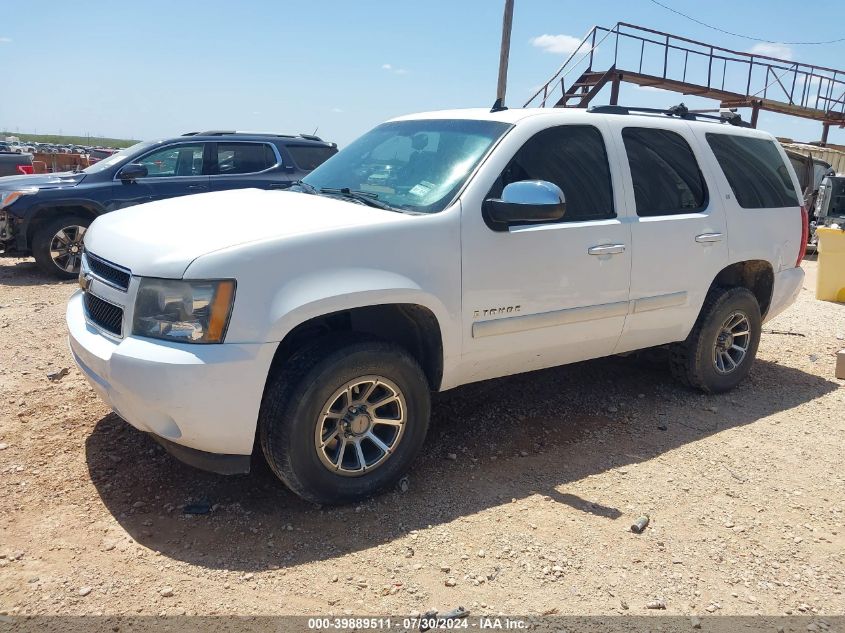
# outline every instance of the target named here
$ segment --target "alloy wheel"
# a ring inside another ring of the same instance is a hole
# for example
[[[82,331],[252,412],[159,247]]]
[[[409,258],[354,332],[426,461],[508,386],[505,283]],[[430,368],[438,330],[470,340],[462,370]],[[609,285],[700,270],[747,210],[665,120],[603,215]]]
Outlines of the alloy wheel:
[[[52,238],[50,244],[50,256],[55,266],[64,271],[70,273],[77,272],[80,266],[83,247],[83,238],[86,231],[86,227],[78,225],[72,225],[59,229]]]
[[[716,338],[713,351],[713,360],[717,373],[724,375],[729,374],[736,370],[742,363],[746,356],[751,343],[750,323],[746,314],[740,311],[734,311],[723,323]]]
[[[404,395],[395,383],[385,377],[371,375],[357,378],[338,388],[323,406],[315,430],[315,446],[321,463],[332,472],[344,476],[361,476],[384,464],[395,452],[404,433],[406,421],[407,407]]]

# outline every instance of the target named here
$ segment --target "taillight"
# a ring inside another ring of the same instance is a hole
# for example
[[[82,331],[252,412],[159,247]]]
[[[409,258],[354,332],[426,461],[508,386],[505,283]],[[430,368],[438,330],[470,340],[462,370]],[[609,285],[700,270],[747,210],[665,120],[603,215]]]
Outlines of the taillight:
[[[18,164],[17,169],[22,175],[30,175],[34,173],[34,170],[32,165],[19,165]]]
[[[809,238],[809,216],[806,208],[803,204],[800,209],[801,211],[801,238],[798,257],[795,266],[799,267],[806,254],[807,244]]]

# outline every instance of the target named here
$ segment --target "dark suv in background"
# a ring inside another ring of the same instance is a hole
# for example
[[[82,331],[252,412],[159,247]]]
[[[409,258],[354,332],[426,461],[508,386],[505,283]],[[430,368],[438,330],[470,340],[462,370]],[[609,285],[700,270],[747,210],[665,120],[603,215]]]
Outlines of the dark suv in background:
[[[243,188],[284,189],[307,174],[337,152],[337,146],[312,135],[261,134],[226,131],[209,131],[186,134],[177,138],[140,143],[107,157],[81,171],[0,178],[0,254],[19,256],[31,254],[43,270],[65,278],[75,277],[79,269],[83,235],[97,215],[134,205],[188,194]]]

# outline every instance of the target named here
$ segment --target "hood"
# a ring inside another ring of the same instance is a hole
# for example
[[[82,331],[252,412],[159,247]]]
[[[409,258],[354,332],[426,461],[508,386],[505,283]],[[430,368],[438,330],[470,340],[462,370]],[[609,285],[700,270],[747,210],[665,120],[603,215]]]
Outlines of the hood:
[[[93,254],[129,269],[136,275],[179,279],[193,260],[201,256],[219,250],[252,242],[287,238],[365,225],[407,221],[410,216],[333,198],[296,192],[241,189],[174,198],[135,206],[103,215],[97,218],[85,234],[85,248]]]
[[[82,173],[68,172],[59,172],[55,173],[16,176],[8,176],[0,178],[0,190],[13,190],[25,188],[35,187],[39,189],[49,189],[67,187],[73,187],[77,185],[85,178],[86,174]]]

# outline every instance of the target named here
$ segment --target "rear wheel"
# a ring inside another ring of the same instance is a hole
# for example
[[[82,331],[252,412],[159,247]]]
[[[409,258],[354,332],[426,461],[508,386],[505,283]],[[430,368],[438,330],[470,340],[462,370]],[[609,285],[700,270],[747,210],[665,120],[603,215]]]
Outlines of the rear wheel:
[[[683,383],[708,393],[724,392],[733,388],[746,377],[756,356],[760,338],[762,321],[758,302],[753,293],[745,288],[714,288],[709,293],[696,323],[686,341],[677,344],[672,348],[671,367],[674,375]]]
[[[259,431],[262,450],[272,470],[293,492],[310,501],[321,504],[346,503],[367,497],[393,484],[404,474],[423,445],[429,422],[430,401],[427,381],[417,362],[401,347],[385,342],[331,337],[297,353],[269,380],[259,418]]]
[[[84,235],[91,221],[86,218],[70,215],[64,215],[49,221],[40,228],[34,235],[32,246],[33,255],[38,266],[45,272],[59,277],[68,279],[75,278],[78,274],[80,269]]]

